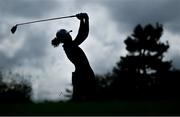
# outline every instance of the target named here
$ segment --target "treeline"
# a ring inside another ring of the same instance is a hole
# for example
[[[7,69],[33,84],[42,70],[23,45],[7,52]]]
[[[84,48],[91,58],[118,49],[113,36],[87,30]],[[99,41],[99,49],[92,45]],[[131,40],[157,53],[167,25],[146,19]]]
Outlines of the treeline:
[[[0,74],[0,101],[1,105],[3,103],[7,104],[8,103],[24,103],[31,102],[31,93],[32,89],[31,87],[31,83],[26,80],[17,81],[12,79],[9,79],[12,81],[8,82],[5,82],[4,80],[5,78],[1,71]],[[20,76],[16,74],[15,76]]]

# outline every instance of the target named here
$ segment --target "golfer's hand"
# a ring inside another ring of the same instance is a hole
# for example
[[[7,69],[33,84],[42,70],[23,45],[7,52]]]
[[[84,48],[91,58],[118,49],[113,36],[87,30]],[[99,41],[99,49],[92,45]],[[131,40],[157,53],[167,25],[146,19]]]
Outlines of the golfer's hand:
[[[76,14],[76,16],[79,20],[83,20],[85,17],[85,19],[89,19],[88,14],[86,13],[78,13],[80,14]]]

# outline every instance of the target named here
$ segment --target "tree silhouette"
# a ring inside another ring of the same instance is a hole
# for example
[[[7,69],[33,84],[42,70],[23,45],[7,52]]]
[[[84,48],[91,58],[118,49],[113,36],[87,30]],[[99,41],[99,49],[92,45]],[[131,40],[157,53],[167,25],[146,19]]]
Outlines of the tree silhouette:
[[[128,89],[137,89],[139,88],[144,89],[150,87],[154,87],[158,86],[162,77],[161,76],[169,71],[171,67],[171,61],[164,61],[164,53],[168,51],[169,46],[168,42],[164,43],[160,41],[160,37],[161,37],[163,33],[163,26],[157,23],[156,26],[149,24],[143,27],[141,25],[137,25],[134,30],[133,34],[127,38],[124,42],[126,45],[126,49],[128,53],[125,57],[121,57],[121,59],[117,64],[113,71],[115,76],[118,77],[116,83],[123,82],[123,84],[121,84],[121,88],[122,86],[126,87],[126,91]],[[119,78],[121,77],[121,82]],[[124,79],[122,79],[123,76]]]
[[[4,82],[3,79],[7,78],[1,74],[3,73],[0,70],[0,103],[14,103],[27,102],[31,102],[31,94],[32,90],[31,85],[28,81],[24,80],[23,82],[23,80],[19,82],[16,82],[16,80],[13,80],[9,83]],[[18,75],[20,76],[19,74],[15,74],[18,76]]]

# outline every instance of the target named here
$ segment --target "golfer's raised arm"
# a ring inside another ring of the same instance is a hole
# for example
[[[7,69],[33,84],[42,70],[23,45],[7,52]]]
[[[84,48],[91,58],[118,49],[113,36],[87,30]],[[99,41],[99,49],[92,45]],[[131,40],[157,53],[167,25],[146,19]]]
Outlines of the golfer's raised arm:
[[[81,14],[77,14],[76,16],[80,21],[80,25],[78,33],[74,41],[74,44],[79,45],[86,39],[89,33],[89,18],[87,14],[85,13],[79,13]]]

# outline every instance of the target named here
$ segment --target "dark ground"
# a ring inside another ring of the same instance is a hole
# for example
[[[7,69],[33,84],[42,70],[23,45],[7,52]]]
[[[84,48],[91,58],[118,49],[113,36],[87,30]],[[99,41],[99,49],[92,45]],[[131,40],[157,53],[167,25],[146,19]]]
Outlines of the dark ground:
[[[155,101],[129,101],[125,100],[127,101],[110,101],[90,102],[55,102],[49,102],[34,104],[36,103],[6,104],[0,104],[0,115],[180,115],[180,101],[167,100]]]

